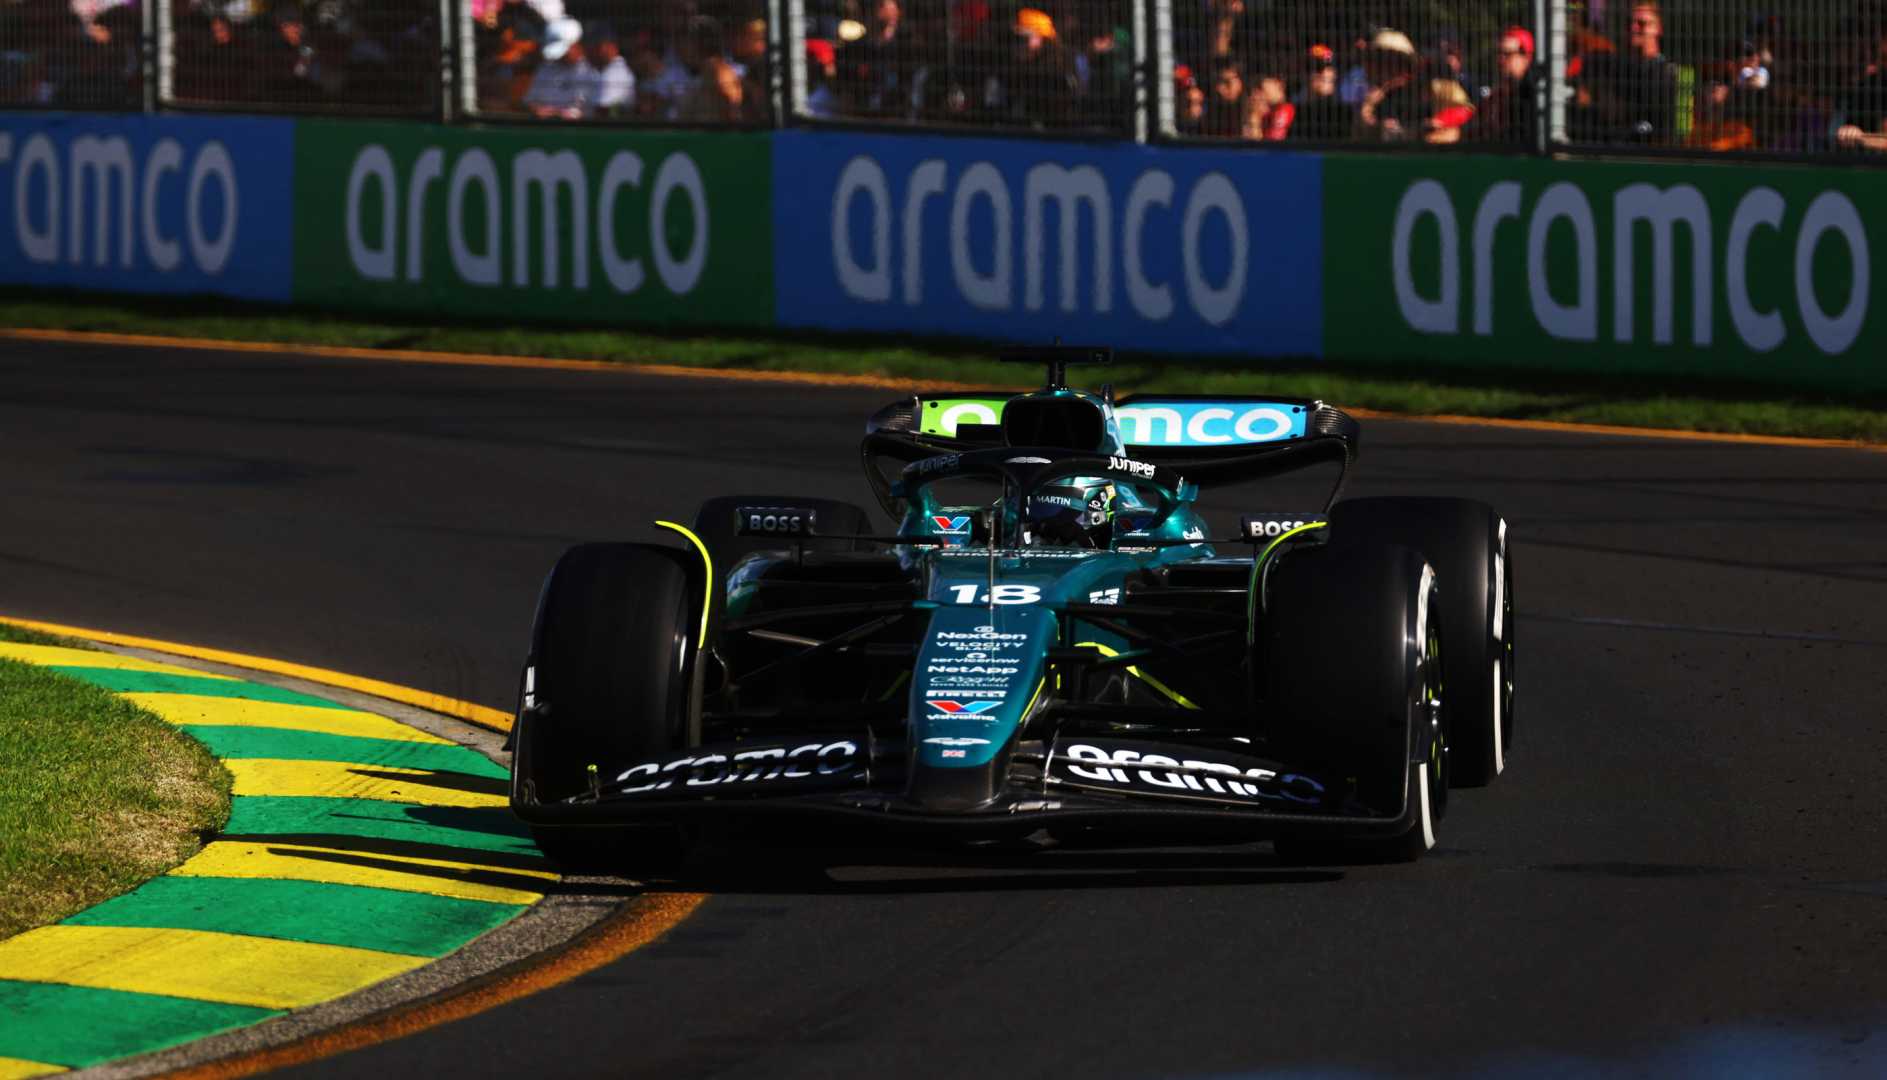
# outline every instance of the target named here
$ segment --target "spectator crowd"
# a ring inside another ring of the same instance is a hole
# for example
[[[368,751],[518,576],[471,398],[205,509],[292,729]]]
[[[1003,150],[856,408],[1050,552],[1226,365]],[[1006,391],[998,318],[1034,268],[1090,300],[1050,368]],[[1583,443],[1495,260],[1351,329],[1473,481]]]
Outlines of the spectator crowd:
[[[1172,107],[1180,136],[1258,142],[1463,144],[1533,148],[1540,138],[1547,79],[1530,0],[1172,0]],[[1887,0],[1790,0],[1784,13],[1731,9],[1720,0],[1570,0],[1562,118],[1569,143],[1781,153],[1887,152]],[[143,97],[141,2],[169,2],[174,30],[173,96],[179,103],[430,114],[440,106],[445,38],[438,0],[0,0],[0,106],[137,108]],[[1125,133],[1133,128],[1136,54],[1131,0],[803,0],[805,81],[796,111],[815,120]],[[478,113],[498,117],[760,127],[775,122],[773,52],[786,38],[769,25],[769,0],[461,0],[471,23]]]

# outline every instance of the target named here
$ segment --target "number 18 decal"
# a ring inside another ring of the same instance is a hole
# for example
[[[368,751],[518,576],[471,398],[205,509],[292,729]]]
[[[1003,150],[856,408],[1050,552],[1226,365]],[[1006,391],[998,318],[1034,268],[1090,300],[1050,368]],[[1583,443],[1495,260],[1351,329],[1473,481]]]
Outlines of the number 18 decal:
[[[1040,587],[1023,584],[997,584],[992,591],[979,594],[979,586],[972,583],[948,587],[954,595],[953,602],[959,604],[973,604],[992,603],[998,605],[1023,605],[1040,603],[1041,598]]]

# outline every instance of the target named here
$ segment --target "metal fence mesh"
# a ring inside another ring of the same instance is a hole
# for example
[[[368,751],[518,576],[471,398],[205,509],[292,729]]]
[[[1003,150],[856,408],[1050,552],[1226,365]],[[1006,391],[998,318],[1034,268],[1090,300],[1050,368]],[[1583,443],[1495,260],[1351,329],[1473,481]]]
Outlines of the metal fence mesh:
[[[1328,143],[1533,144],[1541,77],[1532,0],[1464,0],[1440,2],[1364,0],[1341,4],[1304,0],[1172,0],[1174,135],[1223,139]]]
[[[137,3],[107,0],[0,0],[0,107],[137,108],[142,104],[141,15]]]
[[[430,116],[450,111],[497,119],[749,127],[832,122],[1140,137],[1152,133],[1222,141],[1721,153],[1887,160],[1887,0],[1308,0],[0,0],[0,107],[139,109],[152,86],[160,105]],[[159,70],[143,70],[149,42]],[[451,111],[443,87],[457,81]]]
[[[1570,145],[1806,154],[1849,154],[1887,150],[1887,14],[1879,3],[1775,2],[1745,7],[1709,0],[1641,0],[1605,4],[1594,0],[1568,6],[1565,136]]]
[[[797,38],[802,39],[807,73],[798,115],[816,121],[856,121],[929,126],[967,125],[1044,131],[1134,133],[1134,4],[1124,0],[807,0]]]
[[[570,121],[591,120],[725,126],[764,126],[772,121],[767,0],[472,0],[477,89],[474,110],[479,114]]]
[[[168,104],[290,111],[334,111],[427,116],[440,108],[443,27],[438,0],[311,0],[306,4],[249,0],[173,0],[169,16],[173,61]]]

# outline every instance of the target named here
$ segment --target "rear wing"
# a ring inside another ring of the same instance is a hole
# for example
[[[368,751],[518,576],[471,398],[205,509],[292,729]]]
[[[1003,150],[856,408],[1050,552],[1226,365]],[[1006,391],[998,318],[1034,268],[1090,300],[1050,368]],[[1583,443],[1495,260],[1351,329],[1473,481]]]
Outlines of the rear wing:
[[[1345,412],[1315,400],[1257,396],[1138,394],[1111,403],[1128,456],[1168,467],[1195,483],[1210,485],[1265,478],[1324,462],[1338,462],[1345,473],[1357,455],[1361,426]],[[1007,391],[924,392],[886,406],[868,421],[864,450],[869,474],[873,457],[883,456],[908,462],[925,457],[1002,445],[1001,420],[1007,402],[1022,395]],[[1339,474],[1332,501],[1344,480]]]

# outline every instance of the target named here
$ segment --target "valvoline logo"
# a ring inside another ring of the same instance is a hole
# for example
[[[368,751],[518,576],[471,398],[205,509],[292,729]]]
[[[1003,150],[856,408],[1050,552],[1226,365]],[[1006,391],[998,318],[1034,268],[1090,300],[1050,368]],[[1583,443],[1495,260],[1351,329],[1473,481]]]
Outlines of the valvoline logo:
[[[953,535],[967,533],[970,528],[971,518],[966,515],[961,516],[933,516],[932,521],[940,533]]]
[[[925,704],[944,713],[977,715],[998,707],[1003,703],[999,701],[985,701],[963,702],[951,700],[931,700]]]

